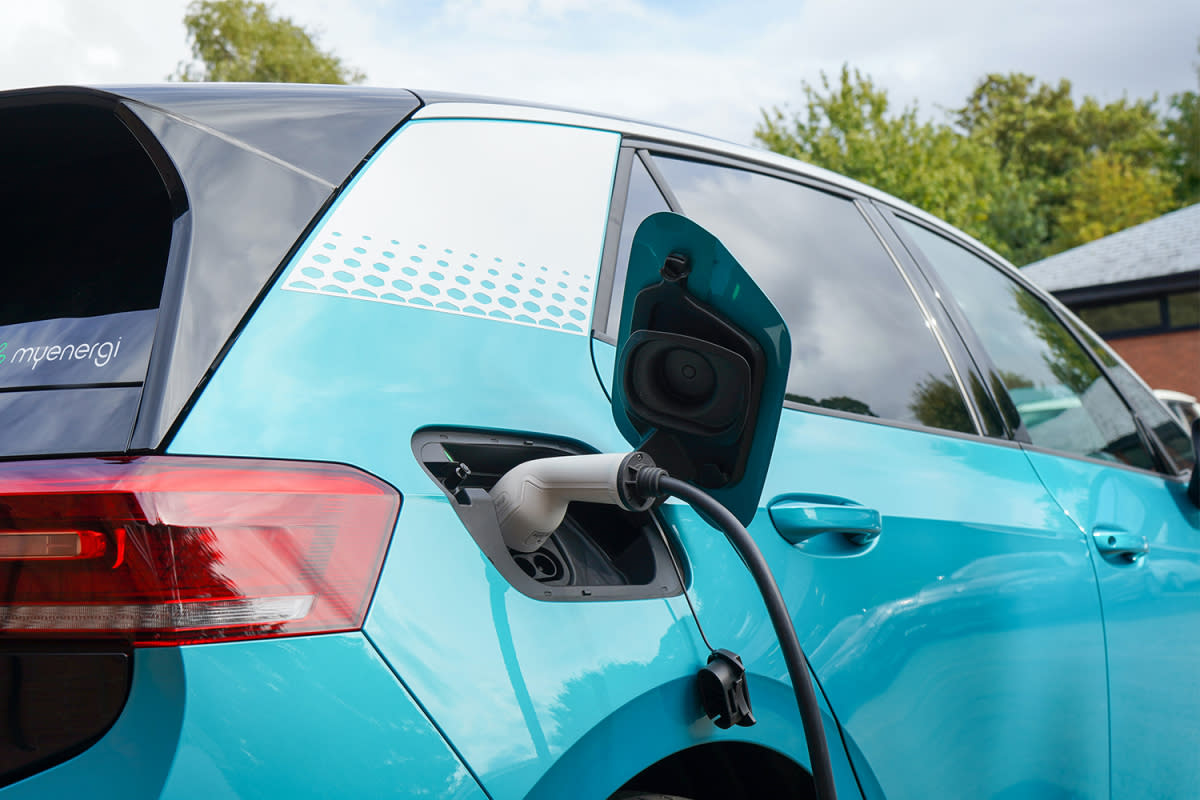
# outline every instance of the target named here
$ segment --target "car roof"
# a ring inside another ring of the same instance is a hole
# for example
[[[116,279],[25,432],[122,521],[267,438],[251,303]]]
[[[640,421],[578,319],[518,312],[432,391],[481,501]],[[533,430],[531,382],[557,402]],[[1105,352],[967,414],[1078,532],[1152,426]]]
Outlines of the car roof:
[[[613,130],[629,137],[677,145],[799,175],[863,195],[909,213],[928,224],[960,238],[967,238],[973,245],[1004,263],[1004,259],[986,246],[926,212],[876,188],[815,165],[758,148],[750,147],[664,125],[598,112],[515,99],[434,90],[300,84],[210,83],[199,82],[103,87],[105,91],[153,105],[239,136],[264,138],[266,130],[313,117],[335,106],[338,117],[354,117],[360,125],[363,117],[382,117],[369,127],[375,131],[383,121],[398,125],[404,116],[388,116],[402,111],[414,98],[420,104],[414,118],[499,118],[549,122]],[[364,157],[370,149],[351,137],[338,136],[321,144],[326,147],[352,148]],[[311,156],[311,144],[296,154]]]

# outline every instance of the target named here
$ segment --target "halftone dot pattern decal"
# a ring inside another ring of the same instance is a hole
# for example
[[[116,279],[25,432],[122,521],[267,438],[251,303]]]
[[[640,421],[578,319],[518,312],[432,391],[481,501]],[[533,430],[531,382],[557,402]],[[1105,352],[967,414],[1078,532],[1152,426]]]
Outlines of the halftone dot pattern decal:
[[[281,289],[407,307],[580,335],[589,333],[595,280],[601,257],[621,136],[609,131],[502,120],[425,120],[407,123],[376,152],[345,189],[276,285]]]
[[[427,309],[584,335],[592,305],[593,275],[572,272],[552,264],[527,263],[513,258],[423,242],[407,242],[370,235],[331,231],[318,234],[293,264],[281,287],[287,290],[336,296]]]

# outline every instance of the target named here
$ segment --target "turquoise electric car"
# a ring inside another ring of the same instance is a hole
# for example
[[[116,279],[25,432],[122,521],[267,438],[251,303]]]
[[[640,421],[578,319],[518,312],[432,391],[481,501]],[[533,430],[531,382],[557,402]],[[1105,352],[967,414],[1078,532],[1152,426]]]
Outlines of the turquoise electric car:
[[[1200,535],[1194,441],[1123,362],[1071,314],[982,245],[897,199],[807,164],[663,128],[584,113],[448,94],[338,87],[195,84],[97,89],[57,87],[0,93],[4,277],[0,317],[0,799],[382,797],[520,800],[843,798],[1154,798],[1195,796],[1200,780]],[[651,462],[720,505],[645,495]]]

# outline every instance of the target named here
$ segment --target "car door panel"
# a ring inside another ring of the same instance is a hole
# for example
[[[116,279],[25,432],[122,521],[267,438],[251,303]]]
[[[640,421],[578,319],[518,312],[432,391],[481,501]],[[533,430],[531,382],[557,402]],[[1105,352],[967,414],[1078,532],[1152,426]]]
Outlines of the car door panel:
[[[850,200],[750,171],[686,160],[677,153],[655,161],[681,211],[713,232],[773,299],[788,324],[793,344],[788,397],[757,513],[749,528],[778,578],[813,669],[861,771],[877,782],[887,797],[1107,796],[1109,790],[1106,692],[1102,622],[1088,543],[1043,486],[1020,447],[979,437],[946,345],[917,290]],[[699,595],[701,623],[744,619],[742,594],[732,591],[718,596]],[[706,545],[689,537],[684,540],[700,571]],[[718,579],[736,585],[740,564],[732,559]],[[612,362],[606,346],[593,343],[599,369]]]
[[[1200,512],[1188,499],[1182,481],[1031,449],[1028,455],[1038,474],[1097,549],[1095,562],[1104,614],[1107,643],[1113,760],[1113,797],[1178,797],[1178,787],[1200,785],[1200,727],[1200,638],[1197,634],[1200,604]],[[1130,548],[1144,548],[1144,554],[1133,559],[1119,551],[1106,556],[1102,549],[1108,539],[1125,539]]]

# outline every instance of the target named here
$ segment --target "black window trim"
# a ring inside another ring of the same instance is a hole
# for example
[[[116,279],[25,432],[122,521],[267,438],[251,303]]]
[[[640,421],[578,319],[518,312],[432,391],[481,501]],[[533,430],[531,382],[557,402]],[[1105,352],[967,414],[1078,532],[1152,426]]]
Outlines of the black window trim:
[[[1097,368],[1124,405],[1133,420],[1139,438],[1158,465],[1159,469],[1151,470],[1122,463],[1033,444],[1031,440],[1021,442],[1022,448],[1173,480],[1182,480],[1191,474],[1180,469],[1167,454],[1166,448],[1135,410],[1131,402],[1114,380],[1109,368],[1094,354],[1091,344],[1081,339],[1079,330],[1063,312],[1064,308],[1061,302],[1032,283],[1016,269],[1000,261],[968,240],[954,236],[903,210],[887,204],[876,204],[897,218],[910,222],[970,252],[1029,292],[1049,309],[1054,318],[1064,327]],[[964,325],[971,331],[971,339],[979,350],[971,354],[993,372],[996,368],[978,336],[957,305],[953,295],[938,278],[944,304],[954,309],[961,321],[954,323]],[[937,274],[925,255],[896,225],[891,225],[926,276]]]
[[[895,221],[901,218],[964,247],[970,252],[990,262],[986,255],[961,238],[948,236],[948,232],[931,225],[920,217],[883,203],[872,201],[873,205],[906,251],[939,305],[943,309],[967,351],[967,355],[977,367],[981,375],[984,390],[1005,429],[1005,435],[1011,440],[1028,443],[1032,441],[1004,387],[1000,386],[1004,396],[998,396],[993,380],[998,375],[998,371],[974,329],[969,323],[956,302],[947,302],[953,295],[936,270],[931,268],[926,257]]]
[[[917,302],[919,311],[927,323],[954,379],[974,427],[974,431],[956,431],[913,423],[868,416],[785,400],[783,408],[962,439],[1004,442],[987,434],[981,418],[981,412],[965,387],[961,365],[940,335],[940,327],[920,291],[871,217],[868,209],[874,201],[870,198],[841,186],[800,174],[716,152],[659,141],[626,138],[622,139],[622,150],[634,149],[672,211],[681,214],[681,206],[652,158],[658,155],[726,167],[759,174],[796,184],[852,202],[875,235]],[[615,238],[610,248],[611,228],[606,234],[605,249],[601,264],[600,286],[607,287],[603,325],[607,326],[608,311],[611,307],[616,255]],[[616,332],[598,327],[599,314],[594,311],[592,338],[616,346]],[[617,221],[618,236],[625,209],[625,193],[618,194],[614,191],[613,202],[619,197],[621,202],[620,217]],[[631,160],[618,176],[628,186]],[[610,210],[609,225],[617,215]]]
[[[607,331],[609,314],[613,301],[615,268],[619,241],[627,203],[628,188],[631,180],[632,163],[635,156],[635,149],[622,144],[619,150],[612,187],[600,266],[592,311],[591,336],[614,345],[616,340]]]
[[[926,323],[927,329],[931,332],[949,367],[977,434],[981,436],[986,433],[980,410],[976,407],[960,372],[959,366],[956,362],[945,339],[938,320],[903,267],[900,260],[876,223],[868,212],[864,199],[855,199],[854,205],[877,238],[914,298]]]

